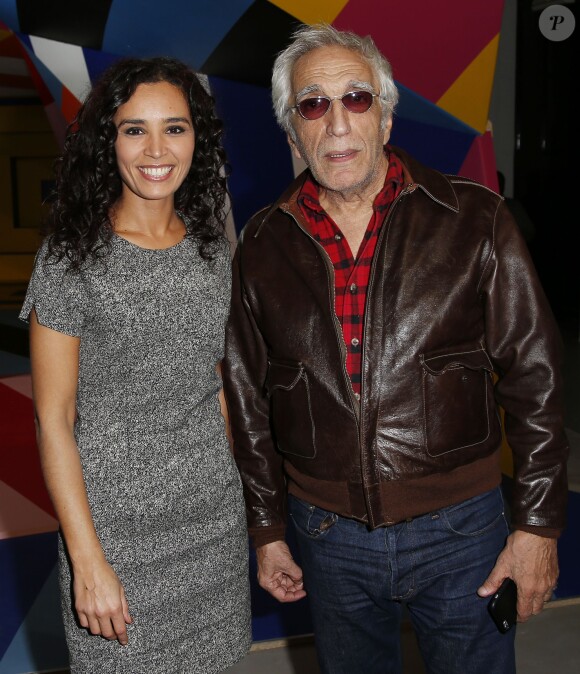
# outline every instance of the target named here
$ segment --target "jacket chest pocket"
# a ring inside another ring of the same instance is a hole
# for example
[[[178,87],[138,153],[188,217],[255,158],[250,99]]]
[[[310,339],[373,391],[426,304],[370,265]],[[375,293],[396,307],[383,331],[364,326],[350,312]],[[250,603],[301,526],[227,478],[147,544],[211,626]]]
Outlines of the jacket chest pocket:
[[[424,431],[427,453],[434,457],[474,447],[489,439],[494,406],[491,374],[492,366],[486,353],[481,349],[471,351],[459,352],[441,355],[421,357],[423,385],[424,423]]]
[[[311,406],[310,389],[306,372],[301,364],[277,361],[270,359],[268,363],[268,368],[265,384],[266,391],[270,400],[270,416],[278,449],[283,453],[295,455],[304,458],[312,458],[316,457],[315,429]]]

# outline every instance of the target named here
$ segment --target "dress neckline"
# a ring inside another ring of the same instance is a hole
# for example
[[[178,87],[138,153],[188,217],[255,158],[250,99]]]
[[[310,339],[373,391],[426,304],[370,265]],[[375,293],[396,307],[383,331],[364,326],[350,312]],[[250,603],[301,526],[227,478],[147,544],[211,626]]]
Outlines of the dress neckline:
[[[185,234],[182,239],[176,243],[170,246],[163,248],[147,248],[134,243],[130,241],[124,237],[113,231],[113,236],[114,238],[123,242],[131,247],[141,251],[153,253],[161,253],[170,251],[174,250],[183,244],[189,237]]]

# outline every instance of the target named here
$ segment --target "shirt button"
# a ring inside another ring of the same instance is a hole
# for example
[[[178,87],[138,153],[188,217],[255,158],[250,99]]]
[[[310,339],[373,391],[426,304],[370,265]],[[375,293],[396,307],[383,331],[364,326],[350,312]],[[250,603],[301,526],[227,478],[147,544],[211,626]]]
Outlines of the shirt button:
[[[350,292],[354,294],[357,290],[358,288],[356,283],[352,283],[349,288]]]
[[[342,239],[342,238],[341,234],[338,233],[334,235],[334,239],[337,241],[341,241]]]
[[[355,337],[351,339],[351,345],[355,347],[359,345],[359,343],[360,343],[358,338]]]

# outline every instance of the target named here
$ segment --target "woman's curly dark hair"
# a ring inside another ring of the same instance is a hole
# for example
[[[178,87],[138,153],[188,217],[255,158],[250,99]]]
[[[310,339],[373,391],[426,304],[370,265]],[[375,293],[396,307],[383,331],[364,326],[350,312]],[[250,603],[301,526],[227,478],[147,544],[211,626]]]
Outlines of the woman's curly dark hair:
[[[49,238],[48,257],[69,258],[72,269],[78,270],[85,260],[100,258],[108,251],[113,229],[109,213],[121,194],[122,188],[114,146],[118,134],[113,119],[118,108],[129,100],[139,85],[161,82],[171,83],[182,91],[188,103],[195,133],[195,147],[191,169],[175,195],[175,207],[185,219],[188,235],[195,237],[202,257],[212,260],[219,240],[224,238],[226,211],[226,156],[221,143],[223,125],[215,115],[213,98],[201,83],[198,75],[185,64],[175,59],[164,57],[146,59],[125,58],[116,62],[105,71],[92,88],[76,117],[69,126],[63,152],[55,163],[56,191],[46,227]]]

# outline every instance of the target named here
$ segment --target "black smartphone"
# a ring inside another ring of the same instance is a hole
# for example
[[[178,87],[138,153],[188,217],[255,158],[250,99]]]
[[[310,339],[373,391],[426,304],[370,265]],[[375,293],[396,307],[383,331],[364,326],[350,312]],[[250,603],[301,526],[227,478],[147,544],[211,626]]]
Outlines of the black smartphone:
[[[508,632],[517,620],[517,588],[515,582],[510,578],[506,578],[496,592],[491,598],[488,604],[488,610],[498,629],[502,633]]]

